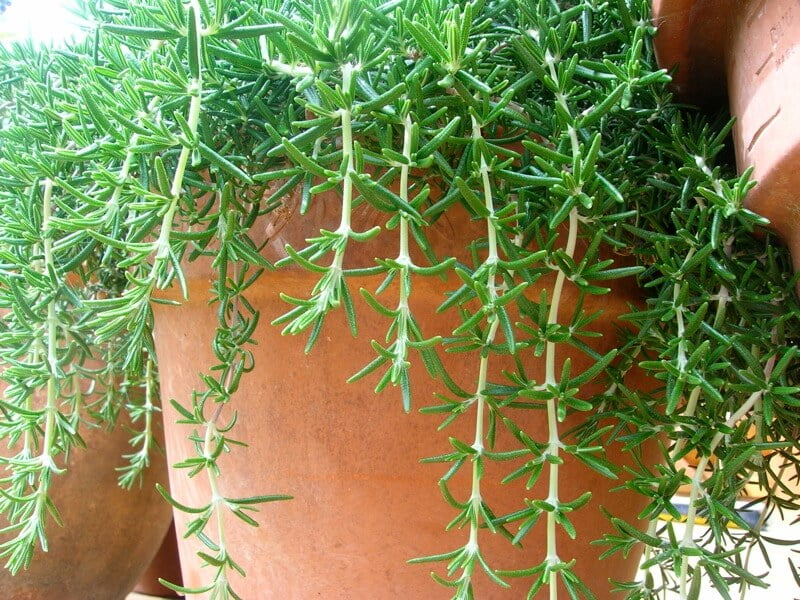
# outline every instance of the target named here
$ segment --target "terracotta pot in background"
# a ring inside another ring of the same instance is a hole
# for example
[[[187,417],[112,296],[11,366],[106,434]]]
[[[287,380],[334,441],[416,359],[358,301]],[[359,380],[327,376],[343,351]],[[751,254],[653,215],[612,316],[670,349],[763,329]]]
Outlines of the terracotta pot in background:
[[[373,598],[449,598],[452,591],[438,586],[429,575],[432,568],[441,573],[441,565],[408,565],[407,559],[456,549],[467,541],[468,530],[444,530],[456,512],[441,497],[436,483],[450,465],[420,464],[419,459],[448,452],[448,435],[470,442],[474,436],[474,410],[441,433],[436,431],[441,418],[419,414],[415,409],[435,402],[431,393],[438,389],[417,364],[412,375],[416,406],[411,414],[404,414],[397,394],[374,395],[375,380],[347,384],[344,380],[374,358],[369,339],[383,340],[389,322],[362,303],[357,303],[360,337],[353,339],[340,311],[329,316],[316,347],[308,356],[303,355],[304,337],[284,337],[269,322],[290,308],[277,294],[305,297],[315,282],[307,273],[289,268],[265,274],[247,293],[248,300],[263,313],[251,347],[257,368],[245,376],[231,404],[222,411],[220,423],[226,425],[235,410],[239,418],[231,436],[250,445],[221,456],[221,494],[233,498],[269,493],[292,493],[294,500],[263,506],[258,516],[261,526],[253,529],[227,514],[225,538],[235,560],[247,571],[247,581],[232,581],[245,600],[285,600]],[[217,317],[215,305],[209,305],[211,272],[206,261],[186,266],[190,300],[179,307],[155,304],[155,333],[163,396],[189,404],[193,389],[203,389],[198,373],[215,364],[210,345]],[[609,491],[619,484],[567,459],[560,476],[560,495],[567,502],[592,489],[593,501],[570,516],[578,529],[577,543],[560,536],[559,551],[563,559],[577,558],[577,571],[602,598],[608,598],[609,578],[633,578],[639,557],[634,553],[597,562],[604,548],[588,544],[611,528],[598,509],[607,506],[615,515],[633,518],[645,505],[640,495]],[[435,309],[457,282],[430,278],[415,280],[411,301],[424,335],[449,334],[458,321],[453,312],[434,316]],[[483,529],[479,541],[492,567],[506,569],[534,566],[544,558],[544,519],[524,541],[522,550],[512,547],[508,541]],[[497,484],[513,467],[488,461],[482,494],[499,515],[523,508],[522,498],[547,498],[546,477],[530,492],[520,484]],[[294,218],[282,229],[274,223],[259,225],[273,238],[267,250],[270,259],[279,258],[287,241],[297,248],[321,226],[334,228],[339,216],[327,213],[318,197],[309,216]],[[462,241],[481,234],[484,224],[470,223],[464,214],[457,223],[451,216],[434,226],[430,241],[440,256],[463,255]],[[207,584],[212,574],[194,554],[202,548],[195,539],[182,539],[190,515],[175,513],[185,586]],[[204,506],[210,498],[206,477],[171,472],[171,491],[179,502],[192,506]],[[189,437],[193,428],[174,424],[178,416],[170,406],[165,408],[168,456],[171,465],[196,454]],[[601,307],[610,318],[627,311],[626,303],[638,301],[638,289],[633,282],[617,281],[613,293],[585,307],[589,312]],[[396,250],[396,234],[389,233],[366,245],[352,244],[346,267],[371,264],[374,256],[391,256]],[[478,358],[457,354],[444,357],[449,371],[463,387],[474,389]],[[476,596],[483,599],[523,597],[527,584],[513,579],[511,591],[500,590],[481,573],[476,576]],[[537,439],[547,439],[545,411],[527,411],[514,417]],[[469,495],[471,470],[467,465],[451,485],[455,495],[465,500]],[[612,319],[597,327],[605,333],[595,346],[600,351],[613,346],[616,333]],[[355,277],[347,279],[357,300],[359,287],[375,290],[381,278]],[[542,379],[544,364],[530,356],[528,376]],[[517,446],[499,425],[498,447]],[[572,373],[585,369],[586,357],[574,353]],[[618,447],[610,447],[610,458],[622,463],[627,459]],[[502,381],[499,360],[493,359],[492,381]],[[353,227],[359,231],[374,223],[363,217]],[[574,303],[566,298],[563,319]],[[578,423],[573,418],[563,425],[564,431]],[[391,249],[376,249],[375,243],[391,245]],[[538,299],[539,286],[530,293]]]
[[[112,433],[84,426],[81,431],[88,448],[71,450],[67,473],[54,478],[52,496],[64,522],[63,528],[50,520],[47,527],[49,550],[46,554],[38,549],[29,569],[13,576],[5,569],[0,570],[0,589],[2,597],[11,600],[123,600],[133,588],[156,552],[170,521],[169,506],[155,489],[155,483],[166,481],[166,461],[157,455],[145,475],[141,486],[128,491],[118,487],[116,468],[123,464],[122,455],[130,452],[130,432],[126,430],[121,416],[120,422]],[[0,516],[0,528],[6,525],[5,519]]]
[[[800,494],[800,483],[798,479],[798,470],[795,466],[799,452],[791,451],[795,459],[790,461],[783,453],[770,450],[762,450],[760,459],[755,460],[770,461],[769,469],[764,472],[754,471],[747,482],[743,486],[740,492],[741,498],[754,499],[764,497],[772,487],[776,486],[776,478],[780,481],[775,492],[780,497],[787,497],[791,494]],[[693,477],[700,460],[700,456],[696,450],[692,450],[678,462],[679,468],[685,468],[688,476]],[[681,485],[678,491],[678,495],[689,496],[691,489],[691,484]],[[712,456],[704,479],[713,473],[712,467],[717,460],[717,456]],[[756,429],[753,425],[748,432],[750,437],[755,436]]]
[[[653,17],[660,30],[655,40],[657,56],[661,65],[668,68],[677,67],[675,77],[676,91],[685,99],[697,102],[724,101],[726,87],[731,114],[737,118],[733,132],[739,171],[752,166],[758,185],[747,195],[746,206],[769,219],[772,226],[790,246],[796,270],[800,265],[800,160],[800,106],[796,98],[800,83],[800,3],[796,0],[653,0]]]
[[[180,562],[174,523],[171,523],[167,532],[154,558],[136,585],[134,591],[143,594],[164,598],[178,598],[178,594],[162,585],[158,580],[162,579],[181,586],[182,581],[180,569]]]

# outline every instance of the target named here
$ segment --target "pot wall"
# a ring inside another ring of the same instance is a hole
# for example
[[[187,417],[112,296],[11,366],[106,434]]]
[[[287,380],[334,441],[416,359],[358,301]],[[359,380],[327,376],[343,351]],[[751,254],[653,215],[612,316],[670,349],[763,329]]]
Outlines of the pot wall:
[[[800,109],[796,100],[800,69],[800,3],[796,0],[653,0],[654,23],[660,27],[655,43],[657,57],[661,66],[675,70],[673,82],[675,91],[681,98],[695,103],[716,105],[723,102],[727,91],[731,114],[736,118],[733,135],[739,172],[753,166],[753,177],[758,183],[745,198],[745,206],[770,220],[771,225],[790,246],[796,270],[800,264],[800,168]]]
[[[671,87],[679,97],[704,105],[720,104],[725,101],[726,91],[724,53],[730,33],[730,15],[737,11],[740,5],[747,3],[751,0],[652,0],[653,23],[659,28],[654,43],[658,64],[664,68],[673,69]]]
[[[450,465],[418,463],[420,458],[448,452],[448,435],[470,442],[474,436],[474,410],[442,432],[436,431],[441,418],[419,414],[415,409],[435,403],[431,393],[439,388],[416,366],[412,381],[416,404],[411,414],[403,414],[398,393],[374,395],[375,380],[347,385],[345,379],[375,357],[367,341],[384,338],[388,322],[358,301],[358,287],[374,290],[380,281],[373,278],[350,278],[360,326],[359,339],[352,339],[341,311],[329,316],[318,343],[309,356],[303,355],[304,337],[284,337],[269,322],[289,309],[277,292],[305,298],[313,284],[305,274],[287,269],[264,275],[246,297],[262,312],[253,352],[257,369],[244,377],[231,405],[223,408],[219,424],[227,424],[235,409],[239,419],[231,437],[250,444],[221,457],[221,493],[230,498],[272,493],[291,493],[295,500],[265,505],[257,517],[261,526],[256,530],[227,515],[226,540],[235,560],[248,572],[247,581],[233,580],[234,587],[245,600],[340,599],[449,598],[452,592],[430,580],[431,568],[442,574],[440,565],[408,565],[407,559],[453,550],[467,542],[468,530],[443,530],[456,513],[439,494],[437,482]],[[192,390],[202,385],[197,374],[214,364],[210,344],[217,308],[209,305],[209,273],[201,263],[187,266],[191,300],[179,308],[155,304],[155,331],[163,395],[189,405]],[[558,540],[562,559],[578,558],[577,570],[603,599],[609,597],[607,578],[632,578],[639,559],[636,554],[596,562],[604,548],[588,545],[610,528],[598,508],[603,505],[617,515],[631,518],[645,505],[639,496],[609,491],[619,484],[568,460],[561,473],[561,498],[571,500],[590,488],[595,494],[590,505],[573,514],[579,541]],[[526,539],[521,550],[483,529],[479,541],[494,568],[508,569],[534,566],[544,557],[544,518]],[[432,316],[455,281],[415,280],[411,301],[424,335],[448,334],[456,324],[456,315]],[[496,483],[515,467],[488,462],[482,493],[498,515],[521,509],[523,498],[546,498],[545,480],[527,493],[521,485]],[[182,538],[189,516],[175,513],[185,584],[194,587],[210,581],[211,571],[200,569],[197,540]],[[460,241],[477,233],[463,214],[457,223],[450,218],[434,226],[431,240],[440,255],[460,254]],[[171,472],[171,490],[178,501],[194,507],[206,504],[210,496],[205,475],[188,480],[183,472]],[[194,455],[190,427],[175,425],[176,412],[166,407],[167,453],[172,464]],[[273,239],[267,251],[273,260],[287,241],[300,248],[300,238],[314,234],[291,223],[289,210],[264,227]],[[620,283],[615,292],[586,309],[602,308],[612,316],[627,311],[626,302],[639,300],[632,283]],[[463,386],[474,387],[477,357],[458,354],[446,357],[448,369]],[[500,590],[482,574],[476,576],[476,598],[522,598],[528,582],[513,581],[511,591]],[[514,416],[535,439],[546,439],[546,416],[542,410]],[[355,264],[368,264],[375,255],[391,255],[394,251],[353,245]],[[469,470],[467,466],[451,486],[458,499],[469,497]],[[606,336],[596,346],[598,350],[614,347],[614,324],[610,321],[599,326]],[[335,216],[318,211],[303,222],[335,228]],[[544,363],[531,358],[527,365],[531,377],[541,378]],[[573,356],[573,374],[586,367],[585,359]],[[509,437],[499,426],[498,446],[509,447]],[[625,461],[618,448],[609,448],[612,460]],[[497,361],[490,380],[502,381]],[[574,419],[562,425],[562,432],[578,423]],[[360,230],[371,215],[360,215]],[[574,299],[563,302],[571,312]],[[538,298],[539,287],[530,293]]]
[[[747,207],[771,220],[771,225],[788,243],[792,251],[795,268],[800,266],[800,151],[800,108],[797,102],[797,93],[800,81],[800,3],[796,0],[751,0],[732,12],[733,23],[726,58],[730,108],[737,120],[733,128],[739,170],[754,166],[754,178],[759,182],[746,199]]]
[[[3,598],[11,600],[123,600],[152,560],[170,523],[171,513],[169,506],[155,489],[155,484],[166,482],[166,462],[155,452],[151,466],[145,473],[141,487],[127,491],[118,486],[116,468],[124,464],[121,456],[130,452],[129,435],[120,416],[120,421],[113,432],[84,427],[82,434],[88,449],[74,449],[71,453],[67,473],[54,479],[52,496],[64,522],[63,529],[50,519],[47,529],[49,550],[46,554],[38,548],[30,568],[13,576],[5,569],[0,570],[0,589]],[[0,515],[0,529],[8,523]]]
[[[134,591],[143,594],[166,598],[177,598],[178,594],[160,584],[161,579],[180,585],[182,582],[180,570],[180,564],[174,523],[170,523],[169,528],[155,556],[135,586]]]

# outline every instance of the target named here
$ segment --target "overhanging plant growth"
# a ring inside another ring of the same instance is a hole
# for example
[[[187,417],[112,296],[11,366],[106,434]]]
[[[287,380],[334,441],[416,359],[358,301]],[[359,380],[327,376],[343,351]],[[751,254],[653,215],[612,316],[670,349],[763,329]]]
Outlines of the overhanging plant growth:
[[[400,399],[384,409],[431,412],[431,433],[459,419],[473,422],[474,437],[448,440],[435,460],[444,463],[440,488],[453,509],[452,527],[463,529],[463,546],[413,560],[434,562],[435,578],[459,598],[472,598],[473,578],[488,575],[501,588],[526,575],[524,594],[565,586],[569,596],[593,597],[557,544],[557,529],[575,535],[569,516],[591,500],[591,490],[575,498],[558,494],[563,458],[580,461],[647,498],[648,531],[613,516],[614,533],[599,541],[612,553],[645,548],[642,577],[617,584],[632,598],[661,598],[668,587],[694,598],[707,580],[724,596],[763,583],[747,565],[751,552],[763,552],[763,521],[772,511],[798,507],[796,493],[783,482],[797,476],[797,305],[787,255],[742,202],[752,182],[727,168],[724,122],[686,111],[670,100],[668,75],[653,65],[648,1],[569,1],[321,0],[315,1],[105,0],[82,7],[97,26],[87,40],[53,53],[22,45],[0,51],[0,304],[7,312],[0,337],[3,365],[2,437],[25,448],[3,463],[0,509],[8,520],[0,552],[15,573],[29,563],[58,519],[47,490],[74,446],[88,416],[111,424],[122,410],[142,424],[121,483],[134,483],[151,447],[157,381],[151,309],[170,285],[192,294],[183,273],[195,259],[213,259],[213,292],[219,319],[211,340],[218,363],[191,398],[167,398],[193,428],[197,456],[176,466],[208,481],[212,493],[204,506],[173,505],[194,515],[188,533],[205,543],[208,580],[204,590],[217,598],[238,598],[230,581],[240,549],[225,544],[225,512],[252,523],[254,508],[294,492],[230,499],[220,483],[219,455],[242,451],[235,430],[217,421],[221,405],[234,406],[241,379],[259,376],[250,351],[254,330],[265,327],[247,292],[264,272],[293,265],[318,276],[306,297],[286,297],[286,314],[275,322],[287,335],[304,334],[311,353],[331,311],[344,311],[354,333],[358,331],[357,295],[386,319],[386,339],[372,341],[376,358],[364,366],[342,363],[341,379],[373,378],[377,390],[397,388]],[[340,220],[273,265],[261,255],[267,240],[257,224],[297,204],[298,220],[318,202],[334,203]],[[617,348],[600,354],[592,348],[593,325],[602,315],[583,308],[615,280],[636,278],[644,300],[620,324]],[[481,493],[487,461],[507,464],[507,479],[547,480],[548,497],[520,496],[516,512],[498,515]],[[462,325],[443,334],[423,330],[414,314],[415,284],[437,276],[453,283],[439,310],[458,312]],[[502,534],[523,547],[541,530],[546,559],[521,571],[506,571],[483,551],[482,540]],[[431,226],[463,210],[477,224],[462,257],[440,256],[428,241]],[[763,488],[762,519],[753,527],[734,510],[741,488],[755,476]],[[639,460],[623,473],[603,456],[612,440],[623,443],[635,459],[647,443],[660,447],[661,462]],[[681,537],[659,514],[678,515],[671,498],[680,485],[691,482],[689,523]],[[433,399],[411,385],[410,365],[419,360],[446,391]],[[348,252],[377,237],[384,252],[369,266],[349,267]],[[450,353],[475,366],[469,386],[453,380],[442,357]],[[145,387],[144,403],[127,401],[113,392],[115,379]],[[89,380],[109,393],[104,403],[88,404],[77,382]],[[525,430],[519,417],[533,410],[547,415],[544,431]],[[639,369],[653,376],[645,390],[628,388],[625,375]],[[508,429],[518,446],[501,452],[493,447],[497,429]],[[702,458],[692,479],[678,461],[692,450]],[[568,348],[591,359],[579,373],[564,356]],[[586,413],[583,426],[567,432],[563,420],[574,412]],[[374,275],[374,289],[352,289],[349,278]],[[353,216],[368,210],[375,216],[369,229],[357,229]],[[449,485],[458,471],[468,472],[468,490]],[[711,527],[701,535],[692,523],[701,514]],[[535,359],[544,365],[541,378],[530,375]]]

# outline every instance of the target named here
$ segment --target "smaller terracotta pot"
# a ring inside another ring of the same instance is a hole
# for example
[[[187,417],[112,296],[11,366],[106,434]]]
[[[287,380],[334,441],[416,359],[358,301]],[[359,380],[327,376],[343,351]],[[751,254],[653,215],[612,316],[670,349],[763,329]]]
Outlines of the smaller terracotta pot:
[[[49,552],[37,551],[29,568],[12,576],[7,570],[0,568],[0,597],[11,600],[123,600],[133,588],[155,553],[170,522],[170,507],[155,490],[155,482],[166,482],[166,460],[155,460],[144,476],[143,484],[129,491],[118,487],[116,467],[122,464],[122,455],[130,452],[130,433],[120,422],[113,432],[84,428],[81,432],[88,449],[72,449],[65,474],[54,479],[52,486],[52,496],[64,522],[63,528],[50,521],[47,528]],[[0,516],[0,529],[8,523]]]
[[[169,528],[156,555],[138,582],[134,591],[139,593],[162,598],[178,598],[178,594],[162,585],[159,580],[162,579],[180,585],[182,584],[181,570],[174,521]]]
[[[800,108],[796,99],[800,74],[800,2],[796,0],[653,0],[653,20],[660,29],[655,41],[657,57],[661,65],[668,68],[677,67],[674,77],[675,90],[684,99],[703,104],[722,101],[727,87],[731,114],[736,117],[733,134],[739,171],[752,167],[758,184],[748,195],[745,202],[746,207],[768,218],[772,226],[790,246],[796,270],[800,265],[800,160]]]

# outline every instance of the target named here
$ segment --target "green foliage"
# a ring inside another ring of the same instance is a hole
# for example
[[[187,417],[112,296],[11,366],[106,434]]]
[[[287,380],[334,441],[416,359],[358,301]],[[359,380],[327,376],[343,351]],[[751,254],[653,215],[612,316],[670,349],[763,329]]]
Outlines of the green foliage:
[[[747,567],[744,549],[761,543],[761,530],[748,527],[729,553],[730,523],[745,526],[734,510],[737,493],[754,474],[766,489],[762,511],[798,505],[765,455],[778,454],[790,472],[797,472],[797,305],[787,255],[762,228],[765,221],[743,207],[751,174],[731,175],[725,142],[729,125],[681,108],[669,97],[667,73],[654,67],[646,0],[445,1],[107,0],[82,7],[97,27],[88,39],[62,51],[44,52],[27,44],[0,50],[0,308],[5,311],[0,337],[4,391],[0,434],[18,454],[0,460],[0,512],[8,519],[0,549],[13,573],[29,564],[58,514],[48,492],[70,448],[83,445],[80,433],[90,419],[111,426],[123,410],[143,425],[120,481],[131,486],[148,463],[157,389],[152,332],[154,293],[174,285],[189,293],[182,269],[188,261],[210,256],[215,273],[213,292],[219,319],[211,344],[217,361],[187,406],[171,401],[192,432],[196,455],[175,466],[208,479],[213,496],[205,506],[189,507],[168,498],[176,509],[193,515],[189,533],[202,541],[210,580],[202,589],[216,598],[237,598],[227,573],[241,570],[225,540],[223,512],[256,526],[251,513],[258,504],[290,498],[282,494],[228,499],[219,488],[219,455],[243,444],[216,421],[222,405],[235,404],[239,382],[258,368],[249,349],[260,316],[246,296],[262,272],[292,263],[318,276],[308,298],[284,296],[288,311],[275,321],[287,334],[305,334],[310,352],[332,310],[344,309],[353,332],[359,327],[348,276],[370,274],[384,277],[377,289],[357,291],[387,322],[385,341],[372,340],[376,359],[342,378],[381,374],[376,390],[398,386],[406,412],[414,406],[409,367],[418,359],[450,393],[422,411],[442,417],[442,429],[457,419],[474,419],[474,440],[451,439],[448,451],[427,461],[449,463],[439,488],[456,513],[448,527],[468,530],[464,546],[415,561],[445,564],[435,578],[460,599],[473,598],[472,575],[480,569],[502,587],[516,576],[533,576],[528,596],[560,581],[573,597],[593,597],[556,545],[557,528],[576,537],[569,515],[590,501],[590,492],[563,500],[559,495],[559,468],[570,455],[608,478],[621,475],[603,453],[613,439],[624,444],[636,461],[620,485],[646,496],[647,533],[614,516],[606,554],[647,547],[642,582],[619,582],[630,598],[656,598],[674,584],[685,599],[705,576],[725,595],[732,585],[760,585]],[[299,193],[302,214],[332,189],[340,202],[341,221],[274,266],[265,259],[253,225]],[[601,354],[592,347],[598,313],[588,313],[585,300],[608,293],[608,281],[635,277],[647,299],[646,307],[632,307],[617,348]],[[480,491],[486,462],[519,459],[505,479],[548,480],[548,498],[521,497],[519,511],[497,516]],[[415,282],[451,272],[458,282],[439,310],[458,312],[462,322],[445,337],[427,336],[411,308]],[[707,517],[712,534],[700,540],[690,524],[683,540],[656,520],[688,477],[677,460],[696,451],[710,477],[692,479],[691,513]],[[546,559],[521,571],[502,572],[480,545],[486,535],[501,534],[517,545],[536,527],[546,528]],[[460,240],[471,261],[440,255],[428,240],[429,228],[453,210],[466,210],[483,230],[475,239]],[[453,382],[440,357],[444,350],[473,363],[475,378],[468,390]],[[350,268],[348,251],[378,236],[387,251],[368,267]],[[636,368],[648,371],[661,387],[649,392],[627,388],[625,375]],[[545,412],[549,430],[531,435],[516,420],[530,409]],[[353,212],[366,206],[380,216],[370,230],[354,230]],[[463,467],[471,473],[471,493],[464,499],[449,483]],[[498,427],[507,428],[519,447],[502,453],[493,446]],[[568,348],[592,360],[581,373],[557,356]],[[516,366],[503,381],[490,381],[493,365],[510,358]],[[641,460],[643,443],[661,446],[663,464]],[[563,420],[576,411],[588,416],[580,430],[564,432]],[[546,365],[542,381],[525,372],[532,356]],[[569,286],[578,301],[563,301]]]

